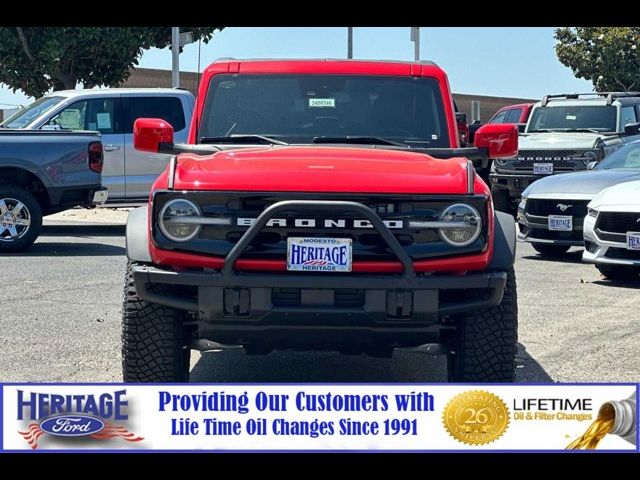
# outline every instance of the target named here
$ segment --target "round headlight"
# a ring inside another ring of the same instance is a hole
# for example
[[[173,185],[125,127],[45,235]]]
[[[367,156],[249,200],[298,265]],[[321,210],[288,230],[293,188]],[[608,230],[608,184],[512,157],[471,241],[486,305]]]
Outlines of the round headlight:
[[[184,199],[175,199],[166,203],[162,209],[159,216],[159,226],[163,234],[172,241],[181,242],[188,241],[197,235],[201,227],[200,224],[180,221],[192,217],[197,217],[201,215],[199,208],[191,201]]]
[[[590,163],[598,160],[598,156],[596,152],[590,151],[588,151],[583,154],[583,158],[582,159],[584,164],[587,165]]]
[[[505,166],[507,163],[507,159],[500,158],[498,159],[494,159],[494,162],[499,166]]]
[[[456,247],[464,247],[470,245],[477,239],[481,232],[482,226],[482,220],[478,211],[473,207],[469,205],[460,203],[452,205],[446,208],[441,215],[439,221],[452,224],[439,229],[439,233],[442,239],[447,243]]]

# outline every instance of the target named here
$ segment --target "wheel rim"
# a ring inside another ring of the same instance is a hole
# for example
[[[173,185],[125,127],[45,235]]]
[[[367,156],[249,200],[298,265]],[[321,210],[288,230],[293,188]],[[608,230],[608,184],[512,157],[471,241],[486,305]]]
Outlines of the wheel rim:
[[[31,215],[29,210],[25,204],[18,200],[13,198],[0,198],[0,241],[5,242],[14,242],[24,237],[27,233],[31,224]]]

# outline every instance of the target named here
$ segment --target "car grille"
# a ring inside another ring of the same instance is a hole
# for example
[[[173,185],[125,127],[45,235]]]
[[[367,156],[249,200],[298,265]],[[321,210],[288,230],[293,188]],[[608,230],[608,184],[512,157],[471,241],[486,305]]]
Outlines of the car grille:
[[[569,215],[583,219],[587,214],[587,208],[588,200],[563,200],[541,199],[528,199],[526,205],[526,214],[547,217],[550,215]],[[564,210],[560,209],[567,206]]]
[[[487,233],[486,198],[482,196],[404,196],[380,195],[255,193],[249,192],[188,192],[184,196],[198,205],[204,216],[231,217],[231,225],[204,225],[194,239],[181,243],[173,242],[164,236],[155,223],[153,227],[155,241],[159,248],[220,256],[226,256],[249,228],[237,225],[236,218],[257,218],[268,206],[283,200],[343,200],[359,202],[371,208],[383,220],[404,220],[404,228],[390,230],[410,257],[417,259],[467,254],[482,251],[486,245]],[[363,216],[349,212],[328,214],[322,211],[296,212],[294,208],[275,215],[276,218],[286,220],[287,227],[271,226],[263,228],[240,257],[244,259],[259,259],[282,260],[286,258],[286,245],[289,237],[317,237],[350,238],[353,242],[353,261],[396,261],[397,257],[374,228],[353,228],[353,221]],[[409,220],[436,221],[447,206],[464,201],[474,206],[482,216],[482,233],[474,243],[466,247],[452,247],[444,242],[435,228],[408,228]],[[170,192],[159,192],[154,199],[154,220],[168,200],[182,194]],[[339,228],[323,228],[323,219],[344,219],[347,226]],[[316,227],[295,227],[294,220],[300,218],[316,220]]]
[[[620,212],[601,212],[598,217],[596,227],[599,231],[623,234],[630,231],[636,232],[640,231],[640,213]]]
[[[631,260],[640,261],[640,250],[630,250],[623,248],[609,247],[605,255],[607,258],[616,259]]]
[[[533,173],[534,163],[553,163],[554,173],[560,171],[573,171],[587,168],[580,157],[578,157],[581,153],[575,150],[520,150],[517,157],[507,160],[506,165],[500,166],[496,165],[497,169],[501,170],[524,171]]]

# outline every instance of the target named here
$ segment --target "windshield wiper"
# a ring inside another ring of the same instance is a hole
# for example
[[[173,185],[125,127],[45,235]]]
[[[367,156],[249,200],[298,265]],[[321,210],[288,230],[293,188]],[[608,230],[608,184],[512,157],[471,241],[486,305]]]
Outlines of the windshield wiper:
[[[385,145],[396,146],[406,148],[410,148],[410,146],[406,144],[390,140],[385,138],[372,136],[319,136],[313,138],[313,143],[320,144],[324,143],[347,144],[362,144]]]
[[[566,130],[560,129],[549,129],[546,128],[542,129],[538,129],[532,130],[526,133],[537,133],[541,132],[546,133],[552,132],[551,133],[563,132]]]
[[[572,129],[567,129],[563,131],[568,132],[589,132],[591,133],[602,134],[606,132],[591,128],[574,128]]]
[[[230,136],[202,137],[199,143],[212,144],[233,143],[237,144],[250,143],[268,144],[277,145],[289,145],[288,143],[266,136],[250,134],[235,134]]]

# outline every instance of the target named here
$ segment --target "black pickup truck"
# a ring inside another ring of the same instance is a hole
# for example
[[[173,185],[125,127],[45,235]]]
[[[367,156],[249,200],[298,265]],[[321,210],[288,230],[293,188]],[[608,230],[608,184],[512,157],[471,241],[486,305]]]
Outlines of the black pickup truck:
[[[42,226],[42,217],[77,206],[91,207],[105,202],[108,191],[101,185],[101,175],[103,164],[103,149],[98,132],[78,131],[31,131],[0,129],[0,253],[21,251],[29,247],[37,238]]]

